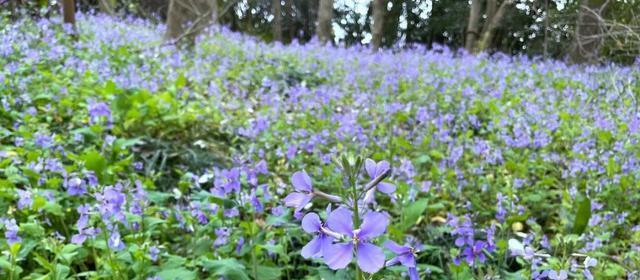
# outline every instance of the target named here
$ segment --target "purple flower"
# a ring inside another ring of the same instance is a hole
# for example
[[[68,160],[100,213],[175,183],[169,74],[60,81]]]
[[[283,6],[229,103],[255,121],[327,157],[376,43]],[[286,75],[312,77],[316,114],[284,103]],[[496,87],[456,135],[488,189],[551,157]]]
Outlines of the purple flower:
[[[377,177],[382,175],[390,170],[390,164],[386,161],[381,161],[377,163],[371,159],[365,159],[365,169],[372,180]],[[384,193],[389,194],[393,193],[396,189],[396,186],[389,183],[381,182],[377,184],[377,189]]]
[[[316,234],[316,236],[302,248],[301,254],[305,259],[312,258],[319,258],[324,256],[323,252],[332,245],[333,238],[328,231],[328,229],[323,226],[319,217],[316,213],[308,213],[303,217],[302,222],[302,227],[305,232],[312,234]]]
[[[361,270],[368,273],[375,273],[384,266],[385,258],[384,254],[381,248],[370,243],[370,240],[385,233],[389,220],[384,214],[376,212],[370,212],[365,215],[360,229],[354,230],[353,225],[352,212],[346,208],[341,207],[330,213],[327,219],[327,227],[334,232],[344,235],[350,242],[332,244],[324,253],[324,257],[325,263],[333,270],[345,268],[351,261],[353,257],[353,252],[355,247],[357,263]]]
[[[158,256],[160,252],[160,251],[157,246],[153,246],[149,247],[149,255],[150,259],[154,262],[157,261]]]
[[[568,279],[568,274],[566,270],[554,271],[556,270],[549,270],[547,277],[552,280],[564,280]]]
[[[245,242],[245,239],[242,237],[240,237],[237,242],[236,247],[236,254],[240,254],[243,246]]]
[[[18,193],[19,199],[17,203],[17,205],[18,209],[31,208],[33,200],[32,201],[32,196],[31,191],[27,190],[15,189]]]
[[[121,238],[119,231],[115,228],[110,232],[108,242],[109,249],[110,248],[115,251],[119,251],[125,248],[126,247],[124,243]]]
[[[230,233],[230,229],[226,228],[217,228],[219,229],[215,229],[215,232],[216,238],[214,242],[214,247],[216,247],[216,248],[226,244],[227,242],[227,240],[231,232]]]
[[[106,117],[108,121],[108,123],[111,123],[111,112],[109,107],[106,103],[102,102],[99,102],[89,101],[88,108],[89,113],[90,117],[90,123],[93,124],[101,117]]]
[[[78,234],[72,235],[71,242],[75,244],[82,244],[88,238],[92,238],[96,236],[96,235],[100,233],[100,229],[96,229],[92,227],[88,227],[89,225],[89,218],[90,206],[86,204],[78,207],[77,212],[81,215],[76,223],[78,230]]]
[[[419,280],[419,275],[416,266],[415,249],[409,246],[402,246],[391,240],[387,240],[384,244],[385,247],[397,255],[386,262],[386,266],[391,266],[399,263],[408,268],[409,276],[410,280]]]
[[[144,165],[142,162],[135,162],[134,161],[133,166],[136,171],[141,171],[143,169]]]
[[[481,263],[485,262],[486,258],[484,254],[483,249],[486,249],[487,245],[486,242],[482,241],[476,241],[474,245],[472,246],[468,246],[463,252],[464,257],[465,255],[465,259],[468,264],[472,265],[476,262],[474,261],[477,260]]]
[[[54,143],[53,137],[42,133],[36,133],[35,138],[35,143],[36,145],[46,149],[51,147]]]
[[[17,224],[15,219],[4,219],[5,233],[5,237],[9,245],[16,243],[21,241],[21,239],[18,235],[19,228]]]
[[[284,200],[285,205],[289,207],[295,207],[297,212],[299,211],[310,202],[314,195],[313,190],[311,179],[305,171],[298,171],[293,174],[291,178],[291,183],[297,192],[290,193]]]
[[[75,177],[72,178],[65,182],[65,186],[67,189],[67,193],[72,196],[80,196],[86,193],[87,192],[84,181],[82,179]]]

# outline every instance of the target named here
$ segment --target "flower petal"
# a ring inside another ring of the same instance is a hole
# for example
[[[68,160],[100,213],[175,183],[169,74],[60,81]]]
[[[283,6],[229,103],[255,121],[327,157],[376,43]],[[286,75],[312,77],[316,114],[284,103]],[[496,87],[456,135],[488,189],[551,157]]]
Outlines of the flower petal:
[[[410,267],[409,269],[408,267],[409,276],[410,280],[419,280],[419,274],[416,267]]]
[[[308,213],[303,217],[302,222],[301,224],[304,231],[308,233],[313,233],[318,232],[321,226],[321,221],[319,216],[315,213]]]
[[[372,244],[368,243],[359,243],[357,253],[357,262],[359,267],[365,272],[370,273],[374,273],[381,269],[384,265],[385,257],[382,249]]]
[[[319,236],[315,236],[312,240],[303,247],[301,251],[301,255],[306,259],[313,258],[317,258],[322,256],[322,241]]]
[[[415,267],[416,265],[416,261],[414,256],[413,253],[406,253],[408,254],[403,254],[399,256],[398,257],[399,262],[403,265],[407,267]]]
[[[386,260],[385,266],[392,266],[398,263],[399,263],[399,261],[398,256],[392,258],[387,261]]]
[[[291,178],[291,182],[294,188],[298,191],[302,191],[311,192],[312,190],[312,184],[311,179],[306,172],[307,171],[298,171],[293,174]]]
[[[340,207],[330,213],[327,219],[327,227],[333,231],[343,234],[350,237],[353,235],[353,223],[352,212],[346,208]]]
[[[327,265],[333,270],[342,269],[346,267],[351,261],[353,256],[353,243],[337,243],[339,244],[334,244],[325,250],[324,255],[324,260]]]
[[[312,196],[313,195],[294,192],[288,195],[284,200],[285,205],[289,207],[295,207],[296,211],[300,211],[303,207],[307,205],[312,198]]]
[[[368,212],[364,217],[363,220],[358,237],[362,239],[367,239],[376,237],[383,234],[385,232],[389,222],[387,217],[383,214],[378,212],[373,212]]]
[[[379,162],[378,162],[376,166],[376,173],[375,177],[379,176],[386,172],[386,171],[390,169],[390,163],[384,160]]]
[[[71,242],[75,244],[81,244],[85,241],[87,236],[83,234],[75,234],[77,235],[73,235],[71,239]]]
[[[410,250],[408,247],[400,245],[395,242],[391,240],[388,240],[382,245],[386,248],[396,254],[404,254],[410,252]]]
[[[386,194],[390,194],[396,191],[396,186],[393,184],[382,182],[381,182],[377,185],[377,189],[382,192]]]
[[[365,169],[370,178],[372,179],[376,177],[376,172],[377,166],[376,162],[371,159],[366,159],[365,162]]]

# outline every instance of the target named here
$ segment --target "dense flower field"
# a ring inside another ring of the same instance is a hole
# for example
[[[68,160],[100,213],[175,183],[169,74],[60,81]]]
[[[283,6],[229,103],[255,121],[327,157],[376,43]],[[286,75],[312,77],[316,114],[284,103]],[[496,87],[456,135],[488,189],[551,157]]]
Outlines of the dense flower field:
[[[79,15],[78,33],[71,37],[58,18],[13,22],[0,17],[0,224],[4,239],[0,240],[0,279],[407,279],[636,279],[640,277],[640,143],[640,72],[637,67],[582,67],[518,57],[468,55],[443,48],[372,52],[367,49],[268,44],[223,29],[201,38],[192,50],[180,50],[160,42],[163,28],[140,20]]]

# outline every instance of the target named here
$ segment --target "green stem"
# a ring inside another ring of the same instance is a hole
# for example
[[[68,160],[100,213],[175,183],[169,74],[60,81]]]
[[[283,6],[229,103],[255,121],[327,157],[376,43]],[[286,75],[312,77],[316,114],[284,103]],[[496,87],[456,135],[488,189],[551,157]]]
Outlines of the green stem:
[[[354,211],[353,220],[354,228],[359,228],[360,226],[359,208],[358,203],[359,196],[357,191],[356,184],[354,176],[350,176],[352,177],[348,179],[351,185],[352,191],[352,199],[354,206]],[[355,264],[356,278],[356,280],[362,280],[363,278],[362,272],[360,270],[357,264]],[[357,256],[357,246],[354,247],[355,251],[355,255]]]
[[[15,258],[16,260],[16,255],[15,257],[12,253],[11,260],[11,270],[9,272],[9,280],[13,280],[14,278],[15,269],[16,263]]]
[[[115,275],[115,279],[120,279],[119,270],[119,269],[114,263],[112,256],[112,252],[110,248],[109,247],[109,240],[106,227],[103,227],[103,234],[105,242],[105,246],[107,251],[108,261],[109,265],[111,269]]]
[[[257,259],[255,251],[256,249],[256,233],[257,233],[255,221],[256,220],[255,211],[253,214],[253,218],[254,222],[252,223],[251,232],[252,236],[251,241],[251,249],[252,267],[253,279],[258,279],[257,276]]]

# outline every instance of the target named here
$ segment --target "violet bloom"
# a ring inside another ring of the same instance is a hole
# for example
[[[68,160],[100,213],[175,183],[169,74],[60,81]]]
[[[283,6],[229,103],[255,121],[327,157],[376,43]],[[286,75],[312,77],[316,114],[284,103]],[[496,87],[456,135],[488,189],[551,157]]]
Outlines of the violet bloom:
[[[99,102],[89,101],[88,107],[88,111],[90,116],[90,123],[93,124],[101,117],[106,117],[109,123],[113,122],[112,121],[111,116],[111,112],[109,107],[106,103],[102,102]]]
[[[415,250],[411,247],[406,245],[402,246],[391,240],[387,240],[384,244],[385,247],[397,255],[386,262],[386,266],[392,266],[398,263],[402,264],[403,266],[407,267],[409,275],[410,280],[419,280],[419,276],[416,265],[416,261]]]
[[[314,238],[302,248],[301,254],[305,259],[312,258],[319,258],[324,256],[323,252],[332,245],[333,238],[326,227],[323,226],[319,217],[316,213],[309,213],[303,217],[302,222],[302,227],[305,232],[312,234],[317,234]]]
[[[371,159],[365,159],[365,169],[372,180],[382,175],[390,170],[390,164],[386,161],[381,161],[377,163]],[[396,186],[392,184],[383,182],[379,182],[377,185],[377,189],[382,192],[387,194],[391,194],[396,190]]]
[[[462,256],[464,256],[466,262],[471,266],[475,265],[476,263],[476,259],[479,263],[483,263],[486,261],[486,257],[484,254],[483,249],[486,249],[487,245],[486,242],[482,241],[477,241],[472,245],[474,246],[467,246],[462,253]]]
[[[289,207],[295,207],[297,212],[299,211],[310,202],[313,197],[313,189],[311,179],[305,171],[298,171],[293,174],[291,178],[291,183],[297,192],[290,193],[284,200],[285,205]]]
[[[217,248],[223,245],[227,244],[228,237],[229,237],[231,232],[229,228],[224,227],[222,228],[215,229],[215,232],[216,238],[214,242],[214,247]]]
[[[157,246],[151,246],[149,249],[149,255],[150,259],[154,262],[156,262],[160,251]]]
[[[117,228],[115,228],[110,232],[108,242],[108,247],[115,251],[119,251],[124,249],[126,247],[124,243],[121,238],[121,236]]]
[[[330,195],[314,189],[313,188],[311,179],[305,171],[298,171],[293,174],[291,178],[291,183],[297,192],[290,193],[284,200],[285,205],[289,207],[295,207],[297,212],[303,209],[311,200],[315,196],[319,196],[333,202],[340,202],[341,198],[336,196]]]
[[[238,255],[240,254],[242,249],[245,242],[245,241],[243,237],[240,237],[237,242],[235,250]]]
[[[5,237],[9,245],[16,243],[21,241],[21,239],[18,235],[19,228],[17,224],[15,219],[6,219],[4,220],[5,232]]]
[[[90,206],[87,204],[78,207],[77,210],[80,216],[76,224],[78,229],[78,234],[73,235],[71,239],[72,243],[80,245],[88,238],[92,238],[96,236],[96,235],[100,233],[100,229],[92,228],[94,227],[89,227],[90,223],[89,222]]]
[[[353,252],[355,247],[357,263],[361,270],[368,273],[374,273],[381,269],[384,265],[385,257],[381,248],[370,243],[371,239],[382,235],[386,230],[389,220],[384,214],[376,212],[370,212],[365,215],[360,229],[354,230],[353,223],[352,212],[346,208],[341,207],[330,213],[327,219],[327,227],[334,232],[344,235],[347,238],[348,242],[334,244],[325,250],[324,255],[325,263],[332,269],[343,269],[350,263],[353,257]]]
[[[87,192],[84,181],[82,179],[75,177],[72,178],[65,182],[65,186],[67,189],[67,193],[72,196],[80,196],[86,193]]]
[[[17,203],[17,207],[21,210],[25,208],[31,208],[33,200],[32,199],[32,193],[28,190],[15,189],[18,193],[19,199]]]
[[[568,274],[566,270],[554,271],[556,270],[549,270],[547,277],[552,280],[564,280],[568,279]]]

